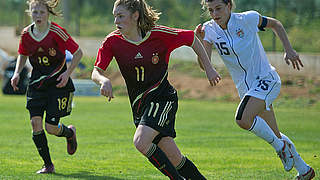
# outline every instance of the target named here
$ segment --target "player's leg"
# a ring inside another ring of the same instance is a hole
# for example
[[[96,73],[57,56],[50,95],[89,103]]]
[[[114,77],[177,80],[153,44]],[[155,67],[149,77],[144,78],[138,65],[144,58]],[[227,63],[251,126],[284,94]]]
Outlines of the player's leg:
[[[159,134],[159,132],[145,125],[139,125],[136,130],[134,137],[134,144],[137,150],[147,157],[150,162],[160,171],[171,179],[174,180],[182,179],[177,171],[166,155],[157,145],[153,143],[154,138]]]
[[[63,117],[69,115],[71,111],[71,107],[73,94],[67,91],[61,91],[57,93],[55,92],[51,94],[48,100],[48,109],[46,115],[46,121],[45,125],[46,131],[50,134],[55,135],[59,137],[65,137],[67,141],[67,152],[71,155],[75,153],[77,149],[76,130],[76,129],[73,125],[69,125],[68,127],[61,123],[59,123],[61,117]]]
[[[290,148],[287,142],[282,140],[276,136],[276,133],[280,135],[277,127],[276,122],[274,118],[273,111],[265,111],[266,106],[265,101],[257,98],[249,96],[245,96],[241,102],[238,108],[236,116],[236,121],[239,126],[254,133],[254,134],[263,139],[271,145],[272,145],[280,157],[286,171],[291,170],[294,164],[294,162]],[[262,118],[259,115],[263,116],[266,120],[266,121]],[[276,132],[275,134],[274,129]]]
[[[263,111],[259,116],[267,122],[267,123],[277,136],[278,137],[283,140],[287,142],[290,148],[291,152],[293,156],[294,162],[294,166],[298,173],[297,177],[312,177],[312,174],[314,177],[314,170],[304,162],[304,161],[300,156],[296,150],[294,143],[285,135],[283,133],[279,132],[275,116],[272,105],[270,107],[270,111]],[[299,178],[302,179],[304,178]]]
[[[43,129],[43,116],[46,102],[46,98],[45,94],[35,91],[34,91],[30,88],[28,88],[27,97],[27,109],[29,110],[31,126],[32,126],[32,139],[37,149],[39,154],[44,162],[44,164],[43,168],[36,172],[39,173],[52,173],[56,170],[54,170],[54,166],[51,159],[47,140],[46,135]]]
[[[37,148],[39,154],[43,160],[44,161],[44,165],[43,168],[36,172],[39,173],[53,173],[54,171],[54,167],[50,156],[48,144],[46,136],[44,131],[42,127],[42,117],[40,116],[34,116],[32,117],[31,118],[31,122],[33,131],[33,135],[32,138]]]
[[[294,144],[287,136],[282,133],[279,134],[281,134],[281,138],[288,142],[289,144],[290,147],[291,145],[292,152],[294,159],[295,164],[294,165],[295,168],[298,172],[296,179],[300,180],[307,179],[307,180],[312,179],[315,175],[315,173],[312,167],[311,167],[307,164],[306,163],[301,157],[297,151]]]
[[[158,144],[158,145],[162,151],[166,154],[169,159],[176,168],[181,176],[182,176],[186,179],[205,180],[205,178],[199,171],[192,161],[191,161],[186,157],[182,155],[173,138],[171,137],[163,137]]]

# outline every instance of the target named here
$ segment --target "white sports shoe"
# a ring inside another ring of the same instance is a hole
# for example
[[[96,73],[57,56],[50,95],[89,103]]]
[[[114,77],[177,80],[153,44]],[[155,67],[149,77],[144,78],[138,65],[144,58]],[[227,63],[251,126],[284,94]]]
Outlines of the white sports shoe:
[[[287,141],[283,140],[282,140],[284,144],[282,149],[279,151],[277,153],[283,164],[284,168],[286,171],[290,171],[293,167],[294,165],[294,161],[291,148],[288,143]]]
[[[311,167],[310,167],[307,173],[303,174],[304,175],[299,175],[299,172],[297,175],[295,179],[298,180],[310,180],[314,178],[315,177],[315,173],[313,168]]]

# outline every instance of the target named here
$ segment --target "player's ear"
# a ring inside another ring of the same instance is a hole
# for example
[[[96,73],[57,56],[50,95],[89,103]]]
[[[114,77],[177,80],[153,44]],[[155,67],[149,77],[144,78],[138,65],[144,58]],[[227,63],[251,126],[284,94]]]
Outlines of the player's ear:
[[[138,21],[139,17],[139,12],[137,11],[133,13],[132,16],[134,19],[134,20]]]

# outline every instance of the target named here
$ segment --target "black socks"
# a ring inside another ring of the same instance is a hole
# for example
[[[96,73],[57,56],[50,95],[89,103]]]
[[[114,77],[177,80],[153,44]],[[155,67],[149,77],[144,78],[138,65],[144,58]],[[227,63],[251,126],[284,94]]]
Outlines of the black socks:
[[[44,162],[46,166],[49,165],[53,164],[52,163],[49,151],[47,140],[44,130],[43,130],[39,132],[33,132],[33,136],[32,138],[36,146],[38,151]]]
[[[187,180],[191,179],[192,180],[206,180],[206,178],[202,175],[194,164],[188,158],[184,157],[183,158],[180,164],[176,167],[180,175],[187,179]]]
[[[74,132],[69,128],[64,125],[65,124],[60,124],[61,128],[60,133],[56,136],[61,137],[65,137],[69,138],[73,136]]]
[[[181,177],[176,169],[169,160],[165,154],[157,145],[153,144],[152,145],[146,155],[151,163],[159,170],[165,175],[169,177],[172,180],[183,180],[183,178]]]

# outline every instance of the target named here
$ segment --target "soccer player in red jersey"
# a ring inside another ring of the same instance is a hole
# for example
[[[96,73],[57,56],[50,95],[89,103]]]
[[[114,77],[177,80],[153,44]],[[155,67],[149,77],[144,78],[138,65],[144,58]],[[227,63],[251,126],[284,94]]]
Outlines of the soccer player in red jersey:
[[[27,92],[27,109],[29,110],[33,134],[32,138],[45,165],[36,173],[54,173],[55,171],[50,155],[46,136],[43,127],[43,117],[44,111],[46,112],[45,121],[45,128],[48,133],[60,137],[66,137],[67,141],[67,150],[70,155],[74,154],[77,148],[76,135],[76,128],[72,125],[67,127],[59,122],[61,117],[69,115],[71,111],[71,106],[74,89],[74,86],[70,76],[73,71],[80,61],[82,56],[82,52],[78,45],[63,28],[53,22],[49,22],[49,13],[57,16],[58,14],[52,10],[58,5],[59,0],[28,0],[29,9],[29,13],[32,18],[33,22],[22,31],[18,52],[19,54],[14,74],[11,80],[11,84],[16,91],[18,89],[17,85],[19,81],[19,74],[23,68],[28,57],[33,68]],[[73,54],[73,61],[68,69],[66,65],[65,52],[67,50]]]
[[[204,68],[211,85],[216,85],[220,80],[220,76],[211,65],[207,55],[201,43],[194,34],[194,32],[189,30],[178,29],[157,25],[156,22],[159,18],[159,14],[155,11],[143,0],[115,0],[113,12],[115,18],[114,22],[117,29],[108,35],[99,49],[92,76],[93,81],[100,85],[100,89],[101,95],[106,96],[110,102],[113,97],[111,81],[103,73],[114,56],[125,80],[132,109],[134,122],[137,128],[134,137],[134,144],[138,151],[145,155],[151,163],[165,175],[172,179],[205,179],[194,164],[190,160],[183,156],[174,141],[176,134],[174,127],[175,123],[175,116],[178,106],[178,99],[176,90],[170,84],[167,79],[168,73],[168,66],[170,54],[174,49],[184,45],[190,46],[201,57],[200,62]]]

